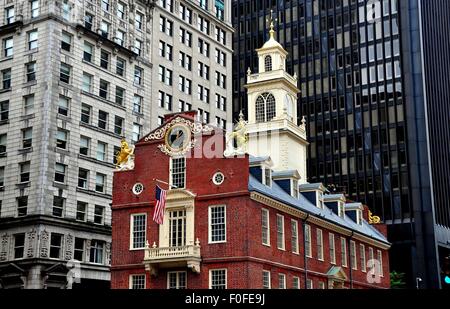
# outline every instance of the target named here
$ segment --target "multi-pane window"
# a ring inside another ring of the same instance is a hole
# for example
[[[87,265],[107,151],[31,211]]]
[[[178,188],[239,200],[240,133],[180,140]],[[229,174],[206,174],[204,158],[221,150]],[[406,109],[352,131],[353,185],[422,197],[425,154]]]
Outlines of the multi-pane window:
[[[210,68],[209,66],[201,62],[198,62],[198,75],[206,80],[209,80]]]
[[[216,55],[215,53],[216,62],[221,65],[225,67],[226,67],[226,53],[218,49],[216,49]]]
[[[134,84],[138,85],[142,85],[143,78],[144,72],[142,68],[135,66],[134,75]]]
[[[224,89],[226,89],[226,78],[225,74],[219,73],[221,72],[216,71],[216,85]]]
[[[76,218],[77,221],[86,221],[87,208],[88,204],[87,203],[78,201],[77,203]]]
[[[141,249],[145,248],[146,236],[146,214],[135,214],[131,215],[131,240],[130,245],[131,243],[131,249]]]
[[[200,121],[204,123],[209,123],[210,121],[210,113],[204,110],[199,108],[197,113],[197,117],[198,121]]]
[[[104,249],[104,241],[96,240],[92,240],[91,243],[90,251],[89,262],[94,263],[101,264],[103,263]]]
[[[263,285],[263,289],[270,289],[271,287],[271,275],[270,271],[268,271],[264,270],[262,273]]]
[[[65,116],[68,116],[69,112],[69,98],[68,98],[64,96],[59,96],[58,105],[58,114]]]
[[[0,102],[0,119],[1,121],[8,120],[9,118],[9,101],[2,101],[4,102]]]
[[[20,217],[25,216],[27,215],[28,197],[29,196],[24,196],[17,198],[17,216]]]
[[[180,51],[179,56],[179,65],[187,70],[191,71],[192,69],[192,57],[186,54],[185,53]]]
[[[209,243],[217,243],[226,242],[226,206],[210,206],[209,209]]]
[[[166,68],[160,65],[159,68],[159,81],[164,83],[169,86],[173,85],[172,84],[172,77],[173,73],[172,70]]]
[[[377,267],[378,265],[377,269],[377,273],[382,277],[384,276],[383,269],[383,265],[382,252],[381,250],[377,250],[377,260],[378,262]]]
[[[65,198],[58,196],[54,196],[53,201],[52,215],[56,217],[63,217],[64,210]]]
[[[55,172],[54,181],[57,182],[61,183],[65,183],[66,177],[66,173],[67,165],[65,165],[60,163],[56,163],[55,166]]]
[[[25,241],[25,233],[21,233],[19,234],[15,234],[14,237],[14,259],[19,259],[24,257]]]
[[[105,207],[97,205],[95,205],[94,210],[94,223],[97,224],[104,224]]]
[[[142,130],[142,125],[135,123],[133,123],[132,141],[137,142],[141,138]]]
[[[123,105],[125,93],[125,89],[122,88],[118,86],[116,86],[115,91],[115,102],[116,104]]]
[[[211,289],[226,289],[227,287],[227,270],[225,269],[214,269],[209,271],[210,283],[209,285]]]
[[[22,130],[22,148],[24,149],[32,147],[32,142],[33,128],[31,127]]]
[[[268,93],[264,93],[257,98],[256,103],[255,111],[256,113],[256,122],[267,122],[272,120],[276,115],[276,103],[275,98],[272,94]]]
[[[98,127],[102,129],[107,130],[108,120],[108,113],[104,111],[100,110],[99,109],[98,116]]]
[[[224,111],[228,110],[227,109],[227,102],[226,97],[219,95],[221,94],[216,94],[216,107],[221,110]]]
[[[115,116],[114,125],[114,133],[119,135],[123,135],[124,127],[124,119],[118,116]]]
[[[5,20],[6,24],[10,24],[15,22],[15,10],[14,6],[9,7],[5,8]]]
[[[88,30],[92,30],[93,21],[94,17],[90,14],[86,14],[84,17],[84,25]]]
[[[63,235],[55,233],[52,233],[50,239],[50,250],[49,257],[58,259],[61,257],[62,247]]]
[[[322,261],[324,260],[323,245],[323,234],[321,229],[316,229],[316,238],[317,252],[317,256],[318,260]]]
[[[186,159],[185,157],[181,157],[179,158],[171,158],[170,178],[170,182],[171,188],[180,189],[181,189],[185,188],[186,168]]]
[[[286,289],[286,275],[281,273],[279,273],[278,276],[278,288],[281,289]]]
[[[179,106],[178,111],[181,112],[186,111],[190,111],[192,108],[192,104],[184,101],[183,100],[179,100]]]
[[[102,37],[107,39],[109,35],[109,32],[110,26],[107,22],[103,21],[101,21],[100,25],[100,29],[101,35]]]
[[[74,243],[74,259],[80,261],[80,262],[84,261],[85,245],[85,239],[79,238],[76,237]]]
[[[159,91],[159,98],[158,96],[159,107],[164,108],[169,111],[173,110],[172,109],[173,98],[172,95],[170,95],[161,91]]]
[[[2,70],[2,89],[6,90],[11,88],[11,69],[4,69],[6,70]]]
[[[130,275],[130,289],[134,289],[138,290],[145,289],[146,284],[145,283],[146,279],[146,275],[144,274],[140,274],[136,275],[136,274],[134,275]]]
[[[210,23],[208,19],[207,18],[200,15],[199,14],[197,21],[198,30],[199,30],[204,33],[208,35],[209,35],[210,31]]]
[[[226,31],[219,27],[216,27],[215,32],[216,36],[216,40],[224,45],[226,45]]]
[[[207,104],[209,104],[210,94],[210,90],[207,88],[201,85],[198,85],[198,100],[199,100]]]
[[[313,281],[311,279],[307,279],[306,282],[306,289],[313,289]]]
[[[38,32],[37,30],[33,30],[33,31],[28,32],[28,48],[29,50],[36,49],[38,46]]]
[[[362,272],[366,272],[366,259],[365,246],[364,244],[360,244],[360,260],[361,270]]]
[[[277,248],[283,250],[285,249],[285,243],[284,224],[284,216],[277,214]]]
[[[97,173],[96,176],[96,180],[95,191],[102,193],[106,192],[105,191],[105,189],[106,175],[99,173]]]
[[[144,15],[138,12],[136,12],[135,15],[135,29],[138,30],[143,30],[143,25]]]
[[[310,258],[312,258],[312,251],[311,234],[311,228],[309,225],[305,225],[305,236],[304,234],[305,242],[305,248],[306,256]]]
[[[265,209],[262,209],[261,215],[262,221],[261,219],[262,235],[262,244],[269,246],[270,246],[270,235],[269,216],[269,210]]]
[[[166,33],[167,35],[172,36],[173,34],[173,22],[162,16],[160,16],[160,31]]]
[[[68,132],[64,130],[60,129],[57,130],[56,143],[56,147],[60,149],[67,150],[68,134]]]
[[[199,38],[198,41],[198,52],[206,57],[210,58],[209,57],[210,49],[210,44],[206,42],[202,39]]]
[[[116,74],[123,77],[125,72],[125,68],[126,62],[124,59],[117,57],[116,62]]]
[[[61,44],[61,49],[69,52],[71,51],[72,41],[72,35],[71,35],[68,33],[63,31],[62,33]]]
[[[267,55],[264,59],[265,68],[265,72],[273,71],[272,70],[272,57],[269,55]]]
[[[84,104],[82,104],[81,111],[81,122],[88,124],[90,124],[91,113],[92,107],[88,105]]]
[[[60,68],[60,81],[67,84],[70,83],[71,70],[71,66],[68,65],[64,63],[61,63]]]
[[[180,38],[180,43],[181,43],[189,47],[193,46],[192,45],[192,33],[183,28],[180,27],[180,32],[179,30]]]
[[[100,58],[100,66],[105,69],[107,69],[109,68],[109,64],[110,54],[104,50],[102,48]]]
[[[347,265],[347,248],[346,239],[343,237],[340,238],[341,242],[341,265],[344,267],[348,266]]]
[[[30,181],[30,162],[24,162],[19,164],[20,168],[20,173],[19,177],[20,183],[25,183]]]
[[[4,57],[12,57],[13,55],[13,37],[8,37],[10,38],[3,39],[3,51]]]
[[[173,57],[173,49],[172,45],[170,45],[163,41],[160,41],[159,44],[159,55],[162,57],[166,58],[167,60],[172,61]]]
[[[116,33],[115,39],[114,37],[116,43],[121,46],[124,46],[125,38],[125,32],[121,31],[122,30],[117,30]]]
[[[329,234],[329,245],[330,263],[332,264],[336,264],[336,256],[335,245],[335,241],[334,234],[330,233]]]
[[[169,247],[181,247],[186,245],[186,210],[178,210],[176,211],[169,211],[169,232],[170,230],[169,239]]]
[[[192,88],[192,81],[189,79],[185,77],[180,75],[179,78],[179,91],[180,91],[189,95],[192,93],[191,86]]]
[[[26,82],[31,82],[36,80],[36,62],[30,62],[26,64]]]
[[[24,96],[24,115],[29,115],[33,114],[34,110],[34,95]]]
[[[142,113],[142,106],[143,98],[141,96],[135,95],[134,94],[133,103],[133,112],[140,113],[138,114]]]
[[[297,254],[299,253],[299,249],[298,232],[298,221],[292,219],[291,222],[291,244],[292,252]]]
[[[356,250],[356,246],[355,242],[351,240],[350,243],[350,258],[351,266],[353,270],[357,270],[357,261]]]
[[[142,56],[142,43],[141,41],[136,39],[134,45],[134,51],[138,56]]]
[[[184,4],[180,3],[179,10],[179,17],[186,22],[190,24],[192,24],[192,10],[186,6]]]
[[[110,0],[101,0],[101,7],[104,11],[109,12],[110,8]]]
[[[293,289],[300,289],[300,278],[298,277],[293,277],[292,286]]]
[[[116,16],[121,19],[125,19],[125,14],[126,8],[125,4],[119,1],[117,4]]]
[[[108,99],[109,89],[109,82],[106,81],[101,79],[100,81],[99,88],[99,96],[105,99]]]
[[[170,289],[186,289],[187,287],[187,273],[183,271],[179,271],[181,272],[168,272],[168,276],[167,280],[168,280],[167,284],[167,288]]]
[[[0,155],[2,155],[6,154],[7,146],[7,134],[5,133],[6,134],[1,134],[0,137]]]
[[[85,169],[81,168],[79,168],[78,179],[78,187],[85,189],[88,189],[88,183],[89,171]]]
[[[97,148],[96,159],[100,161],[106,161],[107,145],[108,144],[99,141],[97,145]]]
[[[215,15],[217,18],[223,21],[225,17],[224,5],[224,1],[222,0],[216,0],[215,3],[214,9]]]
[[[85,73],[83,73],[82,82],[82,90],[86,92],[91,92],[92,86],[92,75]]]

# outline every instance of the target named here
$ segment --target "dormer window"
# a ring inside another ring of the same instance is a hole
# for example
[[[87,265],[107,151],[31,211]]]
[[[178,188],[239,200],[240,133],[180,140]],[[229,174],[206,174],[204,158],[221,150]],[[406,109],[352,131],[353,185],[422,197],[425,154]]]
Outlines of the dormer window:
[[[363,215],[361,210],[357,210],[356,213],[356,222],[357,224],[362,226],[363,222]]]
[[[339,217],[344,218],[345,214],[344,203],[340,202],[338,204],[338,213]]]
[[[269,55],[265,57],[265,72],[269,72],[272,71],[273,68],[272,63],[272,57]]]
[[[263,184],[269,187],[271,187],[272,180],[271,169],[269,168],[263,167]]]
[[[256,101],[256,109],[255,107],[256,115],[256,122],[259,123],[268,122],[272,120],[276,115],[276,101],[274,96],[270,93],[264,93],[258,97]]]
[[[292,181],[292,186],[291,190],[292,194],[291,194],[294,198],[298,198],[299,190],[298,184],[298,180],[294,179]]]
[[[324,202],[323,197],[323,192],[321,191],[317,191],[317,207],[321,209],[323,209]]]

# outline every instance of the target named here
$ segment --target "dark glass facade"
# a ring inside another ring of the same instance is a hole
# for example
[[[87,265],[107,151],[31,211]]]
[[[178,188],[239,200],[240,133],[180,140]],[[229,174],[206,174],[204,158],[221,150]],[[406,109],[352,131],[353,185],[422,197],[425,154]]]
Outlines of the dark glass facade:
[[[308,166],[309,182],[323,182],[346,194],[350,198],[366,204],[389,225],[389,240],[394,243],[391,260],[391,269],[406,272],[411,286],[415,285],[417,276],[424,277],[424,286],[434,286],[428,283],[436,274],[437,266],[432,262],[431,270],[415,265],[418,261],[425,262],[428,258],[426,251],[432,250],[434,239],[424,239],[425,235],[434,233],[434,223],[416,226],[415,216],[425,216],[421,205],[431,199],[429,175],[422,175],[427,165],[426,150],[418,150],[419,142],[427,139],[420,130],[426,132],[425,119],[422,124],[409,126],[409,121],[416,122],[418,110],[416,106],[424,103],[420,96],[411,94],[418,86],[414,77],[405,81],[405,70],[420,74],[416,76],[423,80],[421,68],[415,66],[416,61],[420,62],[421,54],[413,56],[411,52],[420,33],[410,30],[418,28],[418,20],[412,20],[411,14],[419,12],[417,5],[420,1],[376,0],[233,0],[233,23],[235,27],[234,47],[234,112],[246,111],[247,104],[244,86],[248,68],[257,72],[257,59],[255,50],[267,40],[267,20],[272,9],[277,19],[277,39],[289,53],[286,70],[299,76],[299,120],[305,115],[308,121],[307,131],[310,144]],[[444,211],[443,218],[449,219],[448,206],[443,206]],[[425,153],[411,156],[410,147],[413,152],[421,151]],[[416,178],[424,179],[424,183],[418,183]],[[444,173],[448,176],[448,161]],[[440,173],[434,181],[439,183]],[[426,241],[433,243],[427,248]]]

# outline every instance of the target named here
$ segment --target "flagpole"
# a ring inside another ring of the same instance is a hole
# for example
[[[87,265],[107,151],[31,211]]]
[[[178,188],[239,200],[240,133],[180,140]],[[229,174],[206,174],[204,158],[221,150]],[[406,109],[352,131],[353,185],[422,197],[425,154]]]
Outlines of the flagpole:
[[[176,189],[179,187],[172,185],[171,185],[168,183],[164,181],[154,178],[153,179],[154,181],[159,182],[165,184],[169,186],[169,189],[175,188]]]

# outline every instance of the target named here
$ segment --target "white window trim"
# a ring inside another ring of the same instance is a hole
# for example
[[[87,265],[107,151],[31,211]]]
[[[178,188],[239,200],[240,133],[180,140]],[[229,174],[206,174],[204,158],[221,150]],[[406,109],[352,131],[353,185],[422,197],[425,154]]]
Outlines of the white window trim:
[[[228,287],[228,283],[227,280],[228,282],[227,269],[225,268],[219,268],[217,269],[210,269],[209,272],[209,289],[212,289],[212,272],[215,271],[224,270],[225,272],[225,289],[229,288]]]
[[[365,273],[367,272],[366,257],[366,251],[365,246],[364,244],[360,244],[359,249],[360,247],[360,261],[364,262],[362,263],[361,264],[361,271]]]
[[[282,273],[278,273],[278,289],[287,289],[286,282],[286,274]],[[283,282],[283,288],[280,287],[280,282]],[[280,281],[280,278],[282,278],[282,281]]]
[[[312,258],[312,242],[311,226],[306,224],[305,227],[305,231],[304,235],[305,241],[305,245],[306,247],[306,230],[308,230],[309,238],[309,253],[308,255],[307,251],[305,246],[305,250],[306,255],[308,258]]]
[[[299,289],[301,288],[300,277],[296,276],[294,276],[292,282],[293,282],[292,285],[292,289]],[[294,287],[294,283],[296,279],[298,283],[298,287]]]
[[[308,283],[309,281],[311,283],[310,286],[309,290],[310,289],[314,289],[314,281],[311,279],[307,279],[307,284],[305,288],[308,289]]]
[[[340,238],[341,257],[341,261],[342,267],[348,267],[348,256],[347,243],[345,238],[343,237]],[[345,253],[345,258],[344,260],[345,264],[343,263],[342,258],[343,253]]]
[[[145,273],[143,274],[133,274],[129,275],[129,289],[133,289],[133,277],[140,276],[144,276],[144,289],[146,289],[146,283],[147,277],[146,279],[146,275]]]
[[[129,250],[131,251],[144,250],[145,248],[145,244],[144,242],[144,247],[140,248],[133,248],[133,237],[134,221],[134,217],[143,215],[145,218],[145,238],[147,241],[147,214],[145,213],[134,213],[130,215],[130,238]]]
[[[336,253],[335,238],[333,233],[329,233],[329,242],[330,260],[330,264],[335,265],[336,265]],[[331,244],[330,240],[332,237],[333,247],[333,256],[331,256],[331,249],[330,251]]]
[[[381,271],[379,275],[381,276],[379,277],[384,277],[383,260],[382,252],[381,250],[377,250],[377,260],[379,264]]]
[[[264,274],[268,274],[268,281],[269,285],[268,288],[267,288],[263,286],[263,289],[270,289],[272,288],[271,283],[271,272],[267,270],[263,270],[263,285],[264,283]]]
[[[186,187],[186,181],[187,183],[186,175],[187,165],[187,161],[186,157],[172,157],[170,158],[169,175],[169,190],[174,189],[185,189]],[[184,187],[182,188],[172,188],[173,184],[172,174],[173,166],[173,160],[176,159],[182,159],[180,158],[184,158]]]
[[[281,250],[285,251],[285,246],[286,248],[285,241],[285,231],[284,216],[279,214],[277,214],[277,219],[276,223],[277,231],[277,247],[280,251]],[[282,218],[282,247],[279,247],[278,244],[278,218]]]
[[[262,207],[261,216],[263,211],[264,212],[267,214],[267,243],[262,242],[263,245],[269,247],[271,246],[270,233],[270,211],[267,209]],[[262,224],[262,219],[261,222]]]
[[[316,229],[316,238],[317,243],[316,245],[318,250],[319,248],[319,244],[318,239],[319,241],[319,236],[317,235],[321,235],[320,238],[321,242],[321,246],[320,247],[321,251],[317,250],[317,257],[319,261],[324,261],[324,251],[323,232],[321,229]],[[321,259],[320,257],[321,255]]]
[[[297,254],[299,254],[299,238],[298,225],[298,221],[293,219],[291,219],[291,227],[293,222],[294,223],[296,227],[296,249],[297,249],[296,251],[292,250],[292,253]],[[292,230],[291,232],[291,239],[292,237]]]
[[[174,274],[173,273],[177,274],[177,289],[179,289],[179,279],[178,274],[180,273],[184,273],[186,282],[185,280],[186,285],[185,289],[189,288],[188,287],[188,275],[186,271],[171,271],[167,272],[167,286],[166,284],[167,289],[170,289],[170,274]]]
[[[354,261],[351,260],[352,266],[352,270],[356,270],[358,269],[357,264],[358,266],[358,260],[357,251],[356,242],[352,240],[350,242],[350,259],[352,259],[352,255],[354,252]],[[353,263],[354,262],[356,263]]]
[[[227,241],[227,218],[226,205],[212,205],[208,207],[208,244],[213,244],[226,243]],[[218,207],[223,207],[224,209],[224,213],[225,233],[225,240],[221,241],[213,241],[212,238],[212,228],[211,230],[212,225],[211,218],[212,220],[211,213],[211,209],[214,208],[220,208]]]

